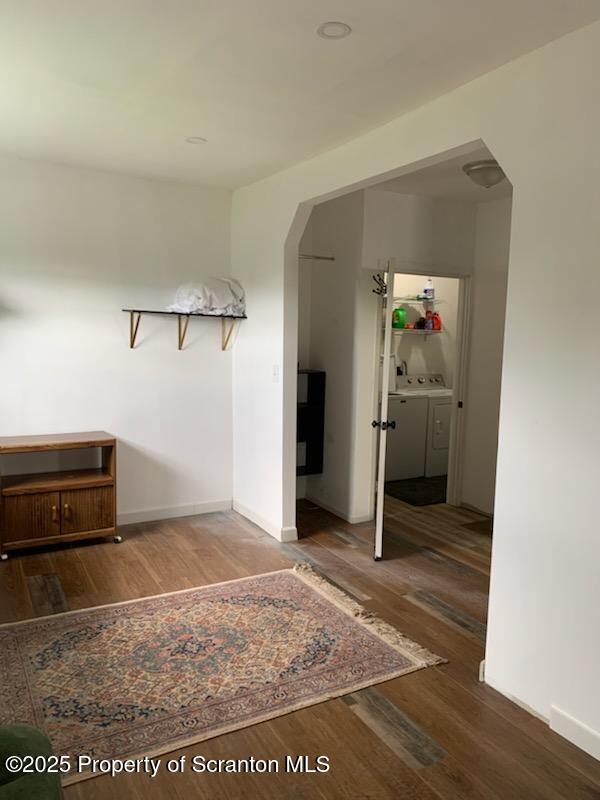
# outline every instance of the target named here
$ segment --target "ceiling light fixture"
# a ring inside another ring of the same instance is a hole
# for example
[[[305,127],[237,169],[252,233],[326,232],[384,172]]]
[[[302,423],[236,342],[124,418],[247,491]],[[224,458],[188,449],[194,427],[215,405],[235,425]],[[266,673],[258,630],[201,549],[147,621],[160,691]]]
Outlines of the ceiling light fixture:
[[[317,35],[325,39],[339,39],[344,38],[350,35],[352,31],[351,27],[345,23],[338,21],[329,21],[321,24],[317,29]]]
[[[197,144],[203,144],[207,143],[208,140],[206,138],[198,136],[190,136],[185,139],[186,143]]]
[[[496,185],[506,178],[506,175],[495,159],[488,159],[465,164],[462,168],[466,175],[476,184],[487,189]]]

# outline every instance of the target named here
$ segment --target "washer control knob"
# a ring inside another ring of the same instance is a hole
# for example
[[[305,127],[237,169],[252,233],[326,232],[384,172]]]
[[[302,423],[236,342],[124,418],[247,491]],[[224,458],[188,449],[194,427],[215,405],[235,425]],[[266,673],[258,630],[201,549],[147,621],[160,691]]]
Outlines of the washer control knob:
[[[425,383],[425,378],[423,377],[419,377],[418,380],[419,383],[421,384]]]

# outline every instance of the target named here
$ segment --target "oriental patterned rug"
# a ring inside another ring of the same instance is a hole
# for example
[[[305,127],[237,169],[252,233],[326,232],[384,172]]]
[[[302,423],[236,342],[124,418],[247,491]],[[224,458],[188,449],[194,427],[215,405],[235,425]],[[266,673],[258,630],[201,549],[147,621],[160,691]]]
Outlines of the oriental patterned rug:
[[[103,758],[155,756],[421,669],[443,661],[368,612],[304,564],[296,568],[158,596],[0,626],[0,723],[26,722],[46,731],[57,754],[70,756],[72,763],[80,754]],[[71,783],[92,775],[72,772],[63,782]]]

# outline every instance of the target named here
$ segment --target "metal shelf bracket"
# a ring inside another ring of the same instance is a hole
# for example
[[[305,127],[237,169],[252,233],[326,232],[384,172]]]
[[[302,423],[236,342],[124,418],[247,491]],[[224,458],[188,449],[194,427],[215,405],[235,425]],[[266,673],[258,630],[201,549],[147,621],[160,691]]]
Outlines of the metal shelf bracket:
[[[133,349],[135,345],[141,318],[141,312],[133,310],[129,312],[130,318],[130,348]]]
[[[181,351],[183,348],[185,339],[187,332],[189,321],[189,316],[185,316],[185,320],[182,325],[182,318],[180,314],[178,317],[178,349]]]
[[[227,330],[227,323],[226,319],[222,318],[221,321],[221,351],[227,351],[230,340],[236,325],[237,319],[231,319]]]

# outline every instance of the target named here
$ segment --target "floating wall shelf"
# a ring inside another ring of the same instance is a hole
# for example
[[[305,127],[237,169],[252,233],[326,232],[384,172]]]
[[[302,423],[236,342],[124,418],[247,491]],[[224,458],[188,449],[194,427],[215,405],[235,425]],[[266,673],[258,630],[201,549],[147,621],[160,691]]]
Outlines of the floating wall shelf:
[[[183,350],[190,317],[198,317],[221,320],[221,351],[227,350],[236,324],[238,320],[247,319],[246,315],[221,315],[202,313],[186,313],[147,309],[139,309],[125,308],[121,310],[130,314],[130,348],[135,348],[136,341],[140,323],[141,315],[147,314],[177,317],[178,321],[178,349]]]

